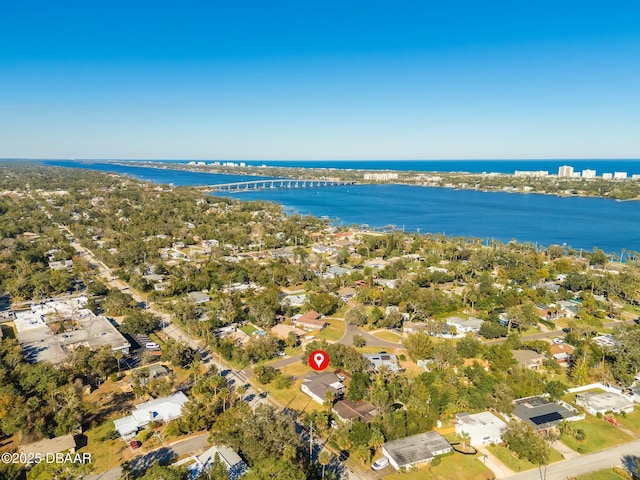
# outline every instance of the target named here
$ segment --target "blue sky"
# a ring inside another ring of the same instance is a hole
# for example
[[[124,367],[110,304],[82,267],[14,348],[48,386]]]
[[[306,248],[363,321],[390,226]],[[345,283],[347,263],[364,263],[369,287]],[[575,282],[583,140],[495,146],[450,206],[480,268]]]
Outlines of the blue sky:
[[[323,159],[582,158],[640,158],[640,4],[636,1],[401,1],[220,1],[198,2],[95,1],[35,2],[24,0],[0,5],[0,157],[65,158]]]

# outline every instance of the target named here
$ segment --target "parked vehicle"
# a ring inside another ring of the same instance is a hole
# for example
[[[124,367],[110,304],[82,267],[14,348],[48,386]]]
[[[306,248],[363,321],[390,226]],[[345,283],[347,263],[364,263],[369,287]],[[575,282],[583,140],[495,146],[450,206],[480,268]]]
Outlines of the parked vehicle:
[[[154,342],[148,342],[145,344],[145,348],[149,350],[160,350],[160,345]]]
[[[377,471],[381,470],[385,468],[389,465],[389,461],[386,457],[382,457],[374,462],[371,467],[373,471]]]
[[[133,449],[135,449],[140,448],[142,444],[140,441],[137,440],[133,440],[129,442],[129,446]]]

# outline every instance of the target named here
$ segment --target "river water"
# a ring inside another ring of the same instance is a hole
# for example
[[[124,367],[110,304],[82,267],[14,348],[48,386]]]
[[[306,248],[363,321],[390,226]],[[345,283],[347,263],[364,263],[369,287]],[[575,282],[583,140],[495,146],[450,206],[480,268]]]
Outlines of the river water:
[[[477,191],[398,185],[353,185],[337,187],[260,190],[227,194],[241,200],[267,200],[279,203],[290,212],[329,217],[338,223],[380,227],[391,225],[410,231],[438,233],[454,236],[469,236],[506,242],[513,239],[545,246],[565,244],[576,249],[592,250],[596,246],[607,253],[616,252],[619,256],[622,249],[640,251],[640,202],[617,202],[610,199]],[[148,181],[179,186],[194,185],[207,185],[252,180],[257,177],[233,175],[224,175],[120,165],[109,163],[85,163],[66,161],[46,161],[47,164],[124,173]]]

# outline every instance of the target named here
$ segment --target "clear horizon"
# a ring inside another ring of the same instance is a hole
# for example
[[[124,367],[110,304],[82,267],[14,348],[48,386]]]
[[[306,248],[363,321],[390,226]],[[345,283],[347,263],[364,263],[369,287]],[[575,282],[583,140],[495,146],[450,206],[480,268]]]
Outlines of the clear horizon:
[[[525,2],[499,1],[486,5],[464,0],[441,4],[407,1],[395,2],[392,7],[381,1],[326,2],[319,6],[284,0],[279,2],[217,2],[180,6],[164,1],[127,3],[116,0],[107,6],[72,1],[62,6],[45,2],[15,2],[2,7],[0,40],[11,47],[2,53],[0,71],[0,157],[25,159],[142,160],[268,161],[287,160],[508,160],[639,159],[640,151],[640,93],[638,89],[640,45],[636,22],[640,9],[636,2],[615,1],[603,9],[600,2]]]

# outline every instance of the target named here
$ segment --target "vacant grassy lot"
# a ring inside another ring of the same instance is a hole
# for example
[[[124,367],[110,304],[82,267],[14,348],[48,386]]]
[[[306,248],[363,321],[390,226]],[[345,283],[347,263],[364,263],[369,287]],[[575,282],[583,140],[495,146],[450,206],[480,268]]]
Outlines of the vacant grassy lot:
[[[581,443],[577,442],[575,438],[564,435],[561,437],[561,441],[574,450],[583,453],[590,453],[631,441],[633,439],[626,433],[602,419],[588,416],[585,420],[578,421],[573,424],[576,429],[583,429],[586,434],[586,440]]]
[[[371,334],[383,340],[391,342],[400,343],[402,339],[403,338],[399,335],[391,331],[379,331],[381,332],[376,332]]]
[[[457,453],[451,456],[444,456],[440,465],[431,468],[427,465],[415,471],[407,473],[395,473],[385,476],[383,480],[422,480],[431,478],[441,480],[490,480],[495,478],[493,472],[486,467],[479,459],[479,455],[463,455]]]
[[[496,445],[487,447],[488,450],[505,465],[514,471],[519,472],[532,469],[533,468],[537,468],[538,466],[524,459],[517,458],[513,453],[513,452],[506,447]],[[550,457],[547,463],[552,463],[560,461],[564,458],[557,450],[551,449],[550,452]]]
[[[326,320],[328,324],[328,326],[317,334],[316,333],[316,338],[325,340],[330,341],[337,341],[344,336],[345,330],[345,325],[344,321],[340,320],[327,318]]]
[[[302,380],[296,380],[290,388],[279,390],[273,387],[273,384],[263,386],[259,386],[266,391],[271,398],[283,407],[287,407],[301,412],[320,411],[326,408],[313,400],[299,389],[302,382]]]
[[[113,421],[108,420],[103,423],[86,431],[85,434],[87,438],[87,446],[80,450],[91,454],[93,472],[102,472],[122,463],[123,461],[128,460],[133,456],[132,451],[125,442],[118,438],[114,440],[108,440],[104,439],[105,435],[110,431],[114,429]]]

